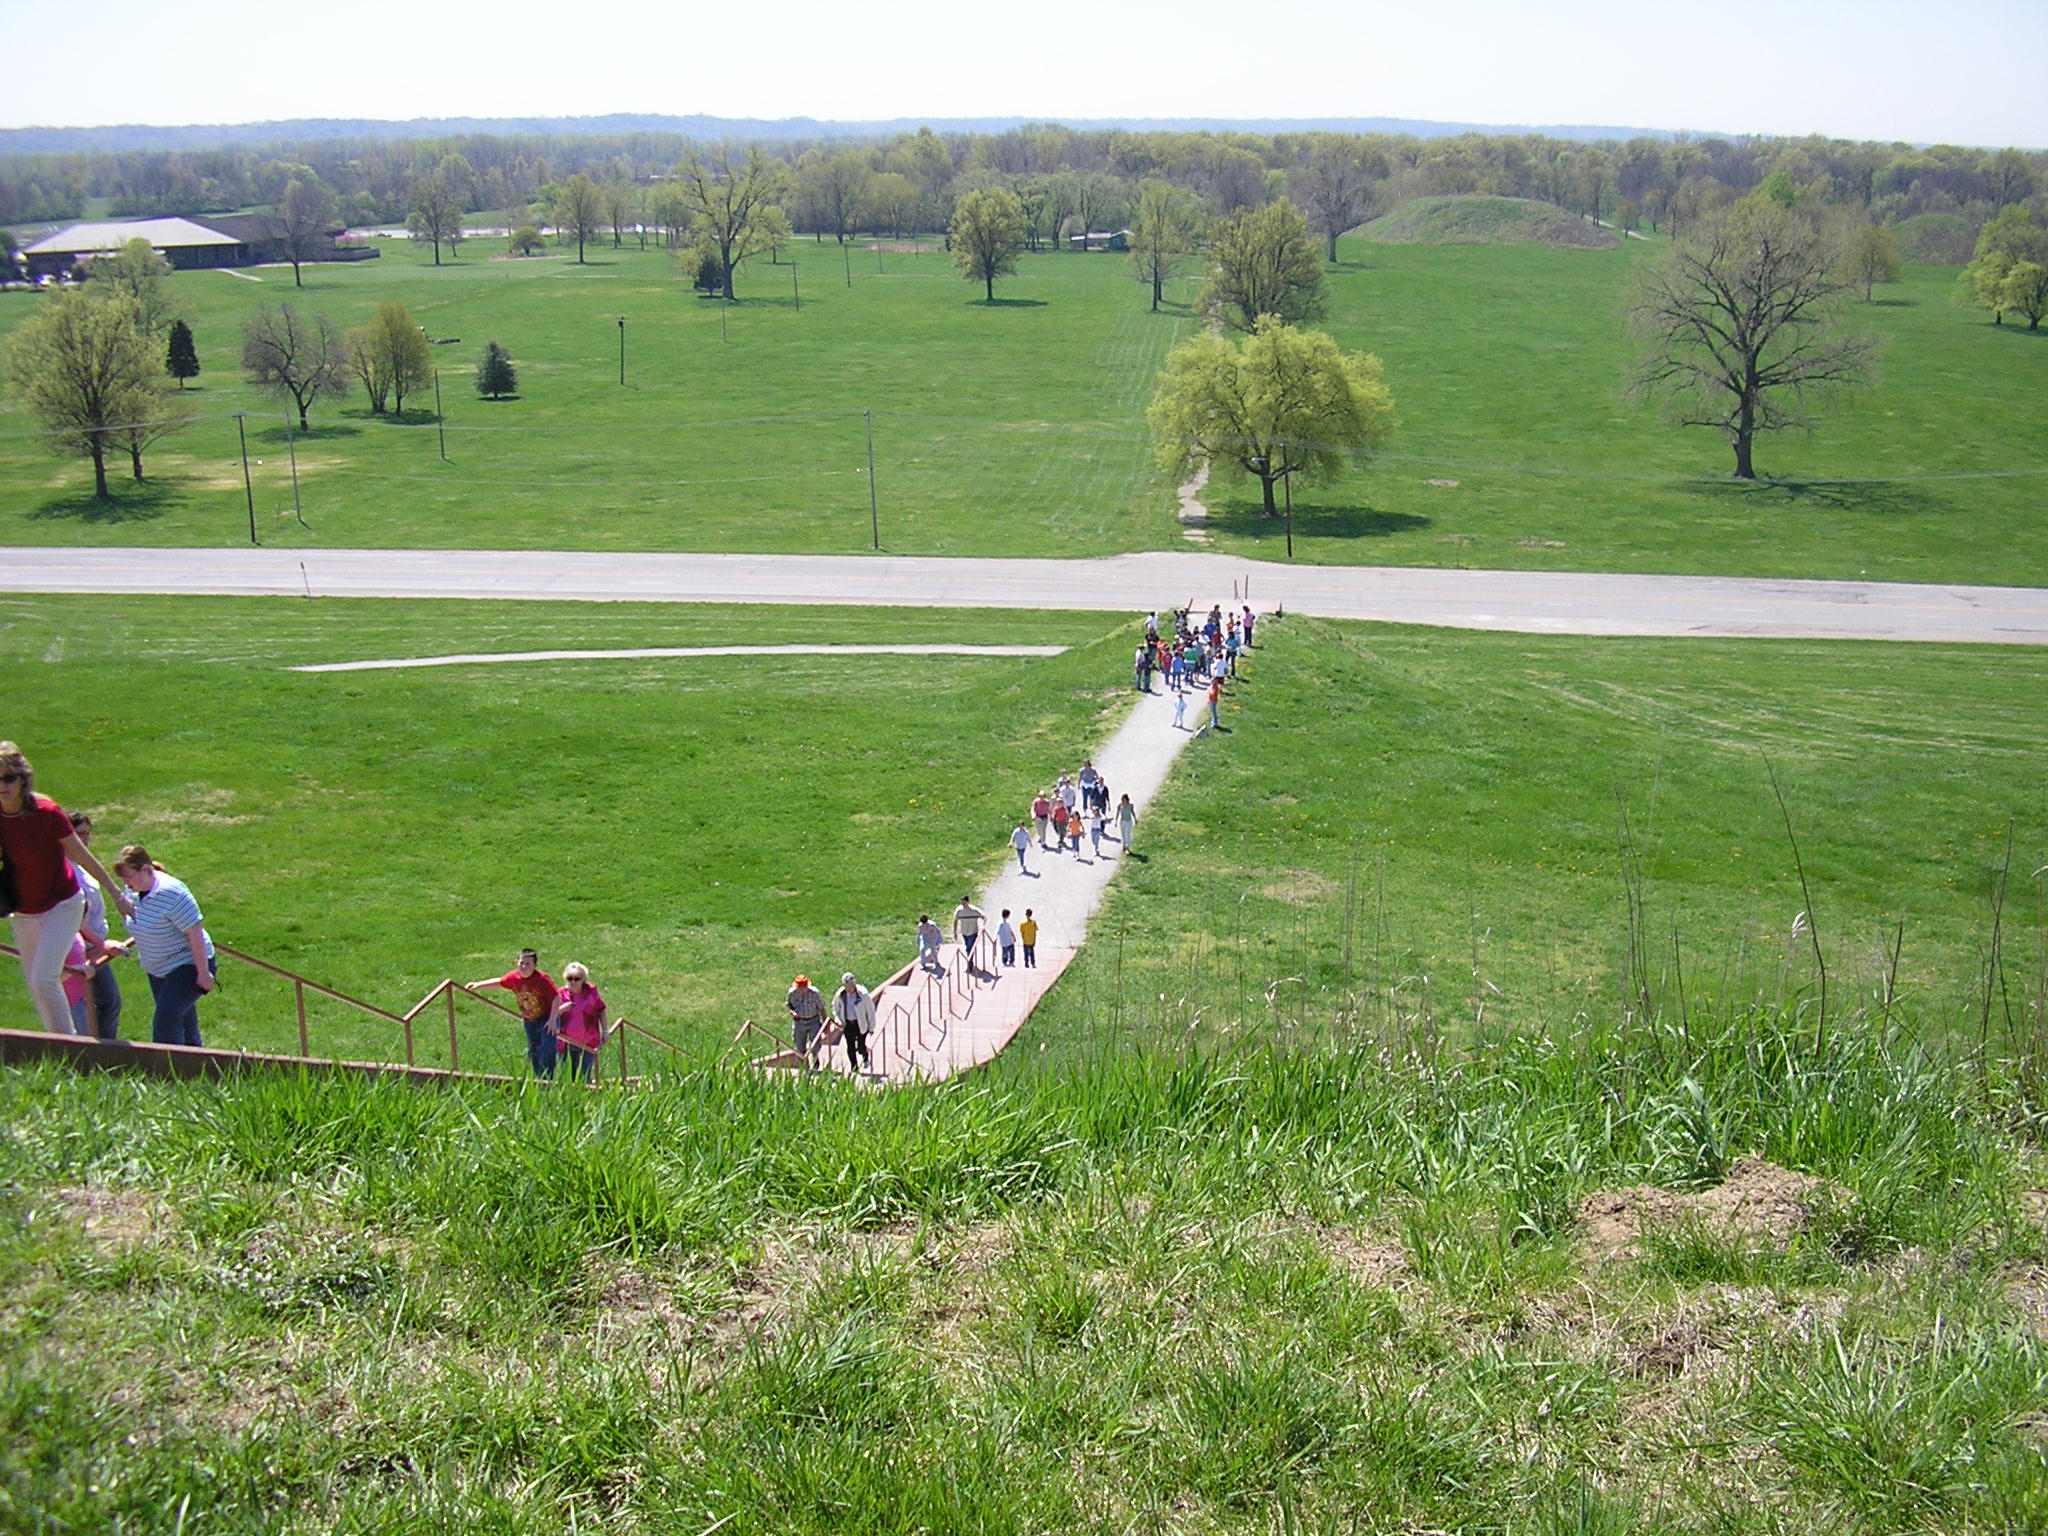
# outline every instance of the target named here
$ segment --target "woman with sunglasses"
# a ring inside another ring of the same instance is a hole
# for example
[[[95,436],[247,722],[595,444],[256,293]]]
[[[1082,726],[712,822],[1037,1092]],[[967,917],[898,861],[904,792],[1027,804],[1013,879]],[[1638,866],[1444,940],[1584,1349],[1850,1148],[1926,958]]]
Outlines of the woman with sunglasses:
[[[63,984],[64,962],[80,929],[86,900],[77,869],[89,871],[105,889],[119,893],[120,887],[76,836],[67,813],[48,797],[34,793],[32,766],[13,741],[0,741],[0,905],[11,912],[14,943],[30,995],[46,1031],[67,1035],[75,1032]],[[124,915],[133,911],[132,902],[117,894],[116,899]]]
[[[607,1006],[596,988],[589,983],[587,968],[578,961],[563,966],[563,982],[549,1017],[548,1029],[565,1048],[571,1072],[587,1081],[595,1081],[598,1057],[608,1036],[606,1025]]]

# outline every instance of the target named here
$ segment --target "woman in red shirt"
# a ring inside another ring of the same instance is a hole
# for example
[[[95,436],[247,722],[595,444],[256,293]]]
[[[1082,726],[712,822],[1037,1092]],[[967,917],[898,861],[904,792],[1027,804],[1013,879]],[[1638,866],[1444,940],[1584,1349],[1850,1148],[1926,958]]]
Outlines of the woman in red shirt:
[[[85,867],[115,899],[123,915],[133,914],[133,903],[76,836],[67,813],[50,798],[33,793],[33,768],[15,742],[0,740],[0,867],[5,867],[0,896],[11,909],[13,935],[30,995],[46,1030],[64,1035],[75,1032],[63,985],[64,961],[79,930],[86,899],[74,865]]]

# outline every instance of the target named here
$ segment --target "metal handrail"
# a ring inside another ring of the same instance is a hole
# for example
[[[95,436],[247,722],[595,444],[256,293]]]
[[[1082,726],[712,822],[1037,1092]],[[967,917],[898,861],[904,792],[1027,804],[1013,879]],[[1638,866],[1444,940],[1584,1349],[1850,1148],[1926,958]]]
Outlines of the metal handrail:
[[[450,1071],[459,1071],[459,1035],[455,1005],[457,995],[517,1019],[517,1010],[444,977],[404,1014],[397,1014],[291,970],[215,941],[215,955],[230,958],[292,983],[300,1057],[312,1059],[305,997],[309,991],[335,1000],[387,1022],[398,1024],[403,1032],[406,1066],[417,1065],[413,1023],[436,999],[446,999]],[[626,1038],[629,1032],[656,1043],[678,1056],[685,1054],[679,1045],[622,1016],[610,1029],[619,1041],[620,1078],[625,1079],[627,1066]],[[0,942],[0,953],[18,957],[18,949]]]

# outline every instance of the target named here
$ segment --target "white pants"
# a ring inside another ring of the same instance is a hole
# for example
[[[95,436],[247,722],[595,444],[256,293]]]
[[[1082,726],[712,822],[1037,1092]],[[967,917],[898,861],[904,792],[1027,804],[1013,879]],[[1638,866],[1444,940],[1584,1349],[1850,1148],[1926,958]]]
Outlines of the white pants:
[[[47,911],[33,915],[14,914],[11,919],[15,943],[32,1000],[47,1031],[66,1035],[76,1033],[63,988],[63,967],[79,928],[86,900],[82,890]]]

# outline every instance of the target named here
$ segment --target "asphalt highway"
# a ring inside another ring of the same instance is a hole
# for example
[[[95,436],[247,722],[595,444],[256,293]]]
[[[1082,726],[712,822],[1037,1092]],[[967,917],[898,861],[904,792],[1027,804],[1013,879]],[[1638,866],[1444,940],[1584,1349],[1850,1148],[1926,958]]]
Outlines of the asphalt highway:
[[[1232,598],[1262,613],[1278,608],[1326,617],[1527,633],[1632,636],[1770,637],[2048,645],[2048,589],[1748,578],[1285,565],[1197,552],[1150,552],[1080,560],[529,551],[0,547],[0,592],[801,604],[1130,612]]]

